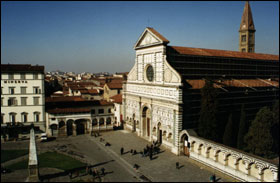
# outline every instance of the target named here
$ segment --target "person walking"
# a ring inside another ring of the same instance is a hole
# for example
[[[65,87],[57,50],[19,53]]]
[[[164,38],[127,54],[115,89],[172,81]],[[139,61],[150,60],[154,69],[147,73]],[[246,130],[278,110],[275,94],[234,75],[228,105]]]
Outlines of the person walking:
[[[104,166],[101,170],[103,176],[104,174],[105,176],[105,170]]]
[[[124,152],[124,148],[122,146],[120,151],[121,153],[121,154],[122,156]]]
[[[176,162],[176,169],[179,169],[179,162]]]

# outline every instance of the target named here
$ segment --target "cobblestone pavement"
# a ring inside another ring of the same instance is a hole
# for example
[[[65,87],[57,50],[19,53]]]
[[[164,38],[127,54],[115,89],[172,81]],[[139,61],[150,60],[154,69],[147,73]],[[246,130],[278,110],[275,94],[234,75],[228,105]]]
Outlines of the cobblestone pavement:
[[[173,154],[170,150],[165,148],[161,146],[163,152],[157,155],[155,155],[153,160],[150,160],[149,157],[142,157],[138,152],[137,156],[127,152],[133,149],[137,150],[137,152],[143,151],[143,149],[147,144],[151,144],[147,141],[139,137],[134,133],[123,130],[119,131],[108,132],[102,133],[102,136],[96,138],[88,135],[86,136],[96,143],[100,143],[100,138],[105,139],[104,143],[108,142],[112,145],[105,148],[110,151],[116,154],[130,165],[138,164],[140,166],[139,173],[142,174],[150,180],[154,182],[209,182],[209,179],[212,174],[215,173],[220,182],[231,182],[236,180],[228,176],[218,172],[213,169],[195,161],[190,159],[185,156],[177,156]],[[120,148],[123,146],[125,154],[120,156]],[[180,162],[180,169],[176,169],[176,165],[175,165],[177,161]]]
[[[80,135],[75,137],[59,138],[53,141],[42,143],[39,141],[36,142],[38,154],[47,151],[56,151],[70,156],[76,159],[86,163],[99,170],[104,166],[106,174],[102,177],[101,181],[108,182],[112,181],[117,182],[172,182],[209,182],[210,177],[214,172],[220,183],[221,182],[232,182],[234,179],[186,157],[187,156],[176,156],[167,149],[161,146],[161,153],[154,155],[153,160],[150,160],[149,157],[143,157],[139,154],[149,142],[139,137],[135,134],[124,130],[117,131],[103,132],[100,137],[93,137],[89,135]],[[5,174],[1,176],[1,182],[10,182],[15,180],[15,177],[18,177],[17,181],[25,181],[28,175],[28,170],[19,170],[9,174]],[[29,141],[8,142],[1,144],[1,149],[28,149]],[[61,176],[43,181],[60,182],[67,182],[79,180],[80,178],[70,180],[68,176]],[[57,173],[59,169],[51,169],[41,168],[38,172],[48,174]],[[132,155],[129,151],[133,149],[137,150],[138,154]],[[180,169],[176,169],[175,162],[180,161]],[[120,148],[123,147],[125,154],[120,156]],[[139,169],[135,170],[132,166],[135,164],[139,165]],[[83,180],[91,180],[89,176],[84,176]],[[105,142],[109,142],[111,146],[105,146]],[[100,138],[104,139],[104,141],[100,143]]]

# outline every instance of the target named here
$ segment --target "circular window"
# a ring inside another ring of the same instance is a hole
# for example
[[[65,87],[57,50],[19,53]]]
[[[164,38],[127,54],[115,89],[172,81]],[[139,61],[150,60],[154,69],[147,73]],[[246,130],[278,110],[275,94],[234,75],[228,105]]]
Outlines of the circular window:
[[[153,67],[150,65],[149,65],[146,70],[146,74],[148,81],[153,81],[154,74]]]

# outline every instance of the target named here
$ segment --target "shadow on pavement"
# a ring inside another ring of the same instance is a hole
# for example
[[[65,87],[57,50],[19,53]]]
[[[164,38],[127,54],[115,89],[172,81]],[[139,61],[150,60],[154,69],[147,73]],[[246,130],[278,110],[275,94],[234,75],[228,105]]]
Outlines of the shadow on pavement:
[[[81,176],[88,173],[80,174],[81,169],[82,170],[86,170],[87,166],[81,166],[83,167],[75,168],[70,170],[66,170],[63,172],[56,173],[43,175],[40,176],[40,181],[48,180],[59,177],[64,176],[69,176],[71,173],[71,176],[73,178],[75,178]],[[109,161],[108,161],[100,163],[93,165],[89,165],[88,168],[91,168],[106,164],[112,162],[116,161],[115,160],[111,160]],[[106,174],[114,173],[113,172],[113,171],[111,172],[107,172]],[[72,175],[75,174],[76,176],[77,177],[73,177]]]

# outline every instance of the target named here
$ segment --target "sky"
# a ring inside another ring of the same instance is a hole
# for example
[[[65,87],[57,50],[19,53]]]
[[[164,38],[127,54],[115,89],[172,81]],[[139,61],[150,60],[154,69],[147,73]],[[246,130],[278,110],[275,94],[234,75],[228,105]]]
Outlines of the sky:
[[[135,63],[135,54],[134,45],[146,27],[152,27],[171,42],[167,45],[238,51],[240,23],[245,3],[244,1],[130,1],[56,1],[5,1],[1,1],[1,63],[43,65],[46,71],[53,71],[58,70],[77,73],[86,72],[94,73],[103,72],[115,73],[120,72],[129,72]],[[279,1],[252,1],[250,4],[256,31],[255,36],[255,53],[279,54]]]

